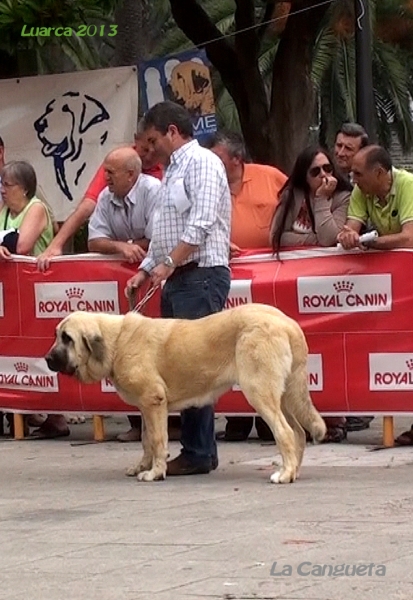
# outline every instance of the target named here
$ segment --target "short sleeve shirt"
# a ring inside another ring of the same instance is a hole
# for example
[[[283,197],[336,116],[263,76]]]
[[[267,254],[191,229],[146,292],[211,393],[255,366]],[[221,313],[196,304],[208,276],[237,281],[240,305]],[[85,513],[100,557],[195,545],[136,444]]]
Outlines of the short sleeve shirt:
[[[358,221],[364,224],[370,222],[380,235],[394,234],[400,232],[404,224],[413,220],[413,174],[403,170],[393,169],[393,183],[387,198],[387,202],[384,206],[380,204],[379,199],[375,196],[364,194],[357,185],[356,185],[351,195],[347,218]]]

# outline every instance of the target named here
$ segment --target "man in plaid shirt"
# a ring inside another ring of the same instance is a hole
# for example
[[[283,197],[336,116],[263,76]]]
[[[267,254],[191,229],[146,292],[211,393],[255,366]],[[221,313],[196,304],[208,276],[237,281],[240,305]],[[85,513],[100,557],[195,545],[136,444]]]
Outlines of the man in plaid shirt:
[[[179,105],[171,102],[163,102],[152,107],[144,117],[144,126],[148,141],[164,164],[168,164],[162,184],[157,213],[154,218],[152,237],[146,258],[142,261],[137,274],[128,281],[128,289],[139,287],[150,278],[153,285],[164,283],[161,296],[161,315],[165,318],[179,318],[196,319],[221,311],[224,307],[230,287],[230,272],[229,267],[231,200],[225,169],[220,159],[209,150],[201,147],[192,137],[192,122],[189,112]],[[211,405],[200,408],[190,408],[182,412],[182,450],[180,455],[167,463],[167,475],[186,475],[208,473],[218,465],[217,451],[214,432],[214,414]]]

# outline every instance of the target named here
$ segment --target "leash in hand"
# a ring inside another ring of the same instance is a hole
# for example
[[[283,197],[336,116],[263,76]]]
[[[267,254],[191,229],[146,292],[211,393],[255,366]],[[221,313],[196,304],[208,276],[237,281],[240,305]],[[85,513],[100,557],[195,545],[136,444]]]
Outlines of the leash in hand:
[[[150,299],[156,292],[159,286],[151,286],[149,289],[139,302],[136,303],[136,289],[132,288],[129,294],[129,300],[130,312],[134,312],[138,313],[141,312],[144,307]]]

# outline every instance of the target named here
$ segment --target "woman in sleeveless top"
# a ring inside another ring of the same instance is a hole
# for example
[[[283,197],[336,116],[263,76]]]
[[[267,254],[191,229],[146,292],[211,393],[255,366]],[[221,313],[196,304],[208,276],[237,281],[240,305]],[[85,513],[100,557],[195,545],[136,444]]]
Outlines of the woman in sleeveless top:
[[[36,256],[42,253],[52,241],[53,235],[53,224],[50,209],[39,199],[35,195],[37,184],[36,174],[32,166],[27,161],[11,161],[4,166],[2,173],[0,188],[2,198],[0,204],[0,260],[11,260],[11,253],[18,254]],[[63,437],[70,434],[64,415],[49,415],[43,423],[36,415],[31,415],[26,422],[35,421],[40,427],[32,434],[36,437],[46,438]],[[4,236],[5,231],[9,233]]]
[[[1,179],[0,226],[0,231],[17,230],[13,239],[13,247],[5,245],[0,245],[0,259],[9,259],[11,255],[10,249],[17,254],[36,256],[45,250],[52,240],[53,236],[53,226],[50,212],[44,203],[35,196],[37,183],[35,171],[27,161],[11,161],[4,166]]]

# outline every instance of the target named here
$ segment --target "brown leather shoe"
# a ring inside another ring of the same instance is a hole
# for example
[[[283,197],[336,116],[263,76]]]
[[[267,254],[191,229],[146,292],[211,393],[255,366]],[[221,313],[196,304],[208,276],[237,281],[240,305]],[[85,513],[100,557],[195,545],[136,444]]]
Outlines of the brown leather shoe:
[[[116,439],[121,442],[127,443],[128,442],[137,442],[141,441],[141,430],[136,428],[132,428],[127,431],[127,432],[119,434]]]
[[[167,462],[167,476],[182,476],[187,475],[208,474],[213,468],[212,463],[200,464],[194,464],[189,461],[183,454],[179,454],[176,458],[172,460]],[[216,458],[216,468],[218,462]]]

